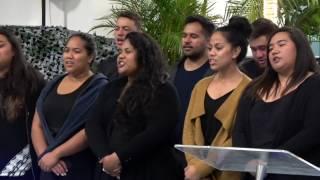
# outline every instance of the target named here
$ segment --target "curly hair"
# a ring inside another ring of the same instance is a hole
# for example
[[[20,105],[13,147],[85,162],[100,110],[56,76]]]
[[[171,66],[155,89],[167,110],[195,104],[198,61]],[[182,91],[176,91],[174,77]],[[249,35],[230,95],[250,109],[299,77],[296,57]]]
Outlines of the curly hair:
[[[158,87],[160,86],[168,80],[168,74],[166,70],[165,58],[159,46],[151,37],[144,33],[136,32],[130,32],[125,39],[133,46],[136,51],[137,57],[138,71],[132,83],[123,96],[120,101],[120,103],[125,110],[128,115],[133,115],[139,111],[136,110],[146,105],[152,100]]]

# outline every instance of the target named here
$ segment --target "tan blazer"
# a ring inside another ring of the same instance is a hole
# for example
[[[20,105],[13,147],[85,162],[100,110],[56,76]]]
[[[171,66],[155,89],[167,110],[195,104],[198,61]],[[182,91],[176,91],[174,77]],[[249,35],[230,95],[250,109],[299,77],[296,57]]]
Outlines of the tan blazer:
[[[186,115],[184,124],[183,135],[183,145],[204,145],[204,138],[203,133],[201,127],[201,121],[200,117],[205,114],[204,102],[206,91],[209,85],[212,80],[214,75],[209,77],[208,77],[201,80],[196,84],[193,90]],[[231,136],[234,125],[235,116],[239,100],[244,90],[251,80],[250,78],[243,74],[243,78],[239,85],[233,91],[225,101],[219,108],[215,114],[215,117],[220,121],[222,125],[220,129],[214,139],[211,145],[214,146],[232,146],[232,140]],[[230,172],[222,172],[214,168],[190,155],[186,154],[186,157],[188,165],[194,165],[202,178],[211,175],[212,179],[217,180],[236,180],[240,179],[240,173]]]

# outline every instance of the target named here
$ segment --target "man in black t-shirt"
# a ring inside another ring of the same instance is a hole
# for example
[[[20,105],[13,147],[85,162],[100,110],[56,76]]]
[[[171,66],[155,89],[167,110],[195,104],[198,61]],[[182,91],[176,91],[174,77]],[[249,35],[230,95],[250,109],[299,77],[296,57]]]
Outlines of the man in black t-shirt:
[[[189,101],[193,87],[198,81],[204,77],[212,74],[208,61],[207,49],[210,37],[215,28],[214,24],[206,18],[198,15],[194,16],[190,16],[186,18],[182,35],[182,44],[183,56],[181,60],[174,68],[171,74],[171,79],[177,90],[180,100],[181,109],[180,114],[180,118],[176,127],[174,142],[176,144],[182,144],[182,133],[184,121],[185,114],[187,110]]]

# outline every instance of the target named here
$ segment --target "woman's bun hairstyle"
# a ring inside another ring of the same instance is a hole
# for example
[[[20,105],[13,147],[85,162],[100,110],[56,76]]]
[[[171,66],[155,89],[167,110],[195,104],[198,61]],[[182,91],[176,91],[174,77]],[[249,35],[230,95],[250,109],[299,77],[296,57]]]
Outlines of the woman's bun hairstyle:
[[[228,26],[236,31],[240,32],[240,33],[248,39],[252,31],[252,29],[250,23],[247,18],[240,16],[234,16],[229,19],[229,23]]]
[[[215,31],[217,32],[221,32],[228,42],[234,47],[240,47],[241,51],[239,55],[236,59],[237,63],[238,63],[243,60],[243,59],[246,55],[247,52],[248,40],[252,31],[251,25],[250,24],[247,18],[239,16],[234,16],[230,18],[229,23],[228,25],[221,27],[220,27]]]

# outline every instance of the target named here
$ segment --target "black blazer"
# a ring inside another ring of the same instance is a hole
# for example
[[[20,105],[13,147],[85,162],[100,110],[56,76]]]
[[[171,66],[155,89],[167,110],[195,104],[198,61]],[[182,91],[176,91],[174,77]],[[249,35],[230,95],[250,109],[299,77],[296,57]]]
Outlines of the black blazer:
[[[276,135],[273,144],[273,149],[282,149],[287,150],[293,153],[318,166],[320,165],[320,113],[319,109],[320,105],[320,75],[312,75],[301,84],[296,91],[291,100],[290,106],[286,108],[286,112],[283,119],[275,131]],[[251,142],[254,137],[250,136],[250,120],[249,116],[252,108],[256,100],[246,95],[246,91],[239,103],[235,127],[233,134],[233,146],[238,147],[252,147]],[[267,180],[274,180],[279,179],[283,180],[308,179],[320,179],[315,177],[297,176],[288,176],[272,175],[267,178]]]
[[[170,83],[166,83],[158,87],[154,97],[150,103],[142,108],[136,115],[130,117],[118,113],[117,105],[117,101],[127,81],[123,79],[117,79],[109,83],[102,92],[97,102],[95,111],[86,126],[86,132],[88,137],[88,141],[90,146],[99,159],[112,152],[116,152],[121,162],[122,168],[121,179],[160,179],[179,179],[183,172],[178,170],[178,165],[173,156],[173,148],[170,142],[178,116],[178,104],[176,91]]]

